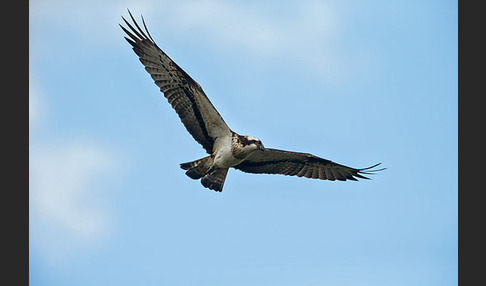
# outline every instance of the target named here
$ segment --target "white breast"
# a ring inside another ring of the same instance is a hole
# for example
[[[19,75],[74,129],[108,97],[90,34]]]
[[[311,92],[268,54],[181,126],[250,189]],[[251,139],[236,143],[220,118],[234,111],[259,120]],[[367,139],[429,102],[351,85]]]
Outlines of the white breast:
[[[232,136],[224,136],[226,137],[219,138],[214,142],[213,149],[214,151],[213,155],[215,156],[213,166],[217,168],[228,168],[239,164],[242,160],[234,157],[231,149],[232,143]]]

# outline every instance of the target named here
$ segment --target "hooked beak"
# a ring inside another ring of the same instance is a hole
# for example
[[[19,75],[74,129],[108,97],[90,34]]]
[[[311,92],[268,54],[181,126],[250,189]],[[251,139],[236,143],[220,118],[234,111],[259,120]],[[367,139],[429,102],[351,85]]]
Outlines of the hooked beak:
[[[265,151],[265,147],[262,145],[260,145],[258,146],[259,150],[264,151]]]

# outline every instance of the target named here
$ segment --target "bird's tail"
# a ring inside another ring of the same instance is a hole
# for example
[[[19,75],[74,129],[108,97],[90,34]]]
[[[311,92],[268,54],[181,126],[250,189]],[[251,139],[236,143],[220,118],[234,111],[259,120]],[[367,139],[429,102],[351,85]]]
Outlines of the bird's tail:
[[[212,158],[209,156],[190,162],[180,164],[180,167],[185,170],[187,170],[186,173],[187,176],[193,179],[201,179],[201,184],[205,187],[213,190],[219,192],[221,192],[227,175],[228,169],[212,169]]]
[[[210,156],[208,156],[194,161],[185,163],[181,163],[180,166],[182,169],[187,170],[186,173],[187,176],[193,179],[199,179],[205,176],[209,171],[211,167],[212,160]]]
[[[206,175],[201,179],[201,184],[205,187],[213,190],[219,192],[221,192],[227,175],[228,169],[229,168],[224,168],[226,169],[216,169],[212,171]]]

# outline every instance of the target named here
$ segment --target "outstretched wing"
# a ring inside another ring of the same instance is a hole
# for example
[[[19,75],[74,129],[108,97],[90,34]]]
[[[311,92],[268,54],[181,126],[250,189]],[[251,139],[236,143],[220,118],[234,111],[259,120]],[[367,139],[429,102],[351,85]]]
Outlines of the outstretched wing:
[[[359,169],[349,167],[306,153],[292,152],[267,148],[263,151],[255,151],[244,161],[234,167],[244,172],[251,173],[279,174],[325,180],[341,180],[339,181],[352,180],[357,181],[356,178],[367,179],[364,175],[379,171],[384,169],[374,170],[370,170],[380,164],[377,164],[367,168]]]
[[[141,62],[154,81],[178,115],[186,128],[196,141],[200,143],[207,152],[211,154],[213,150],[213,145],[216,138],[226,136],[231,136],[231,131],[205,94],[200,85],[195,81],[160,49],[155,43],[147,29],[144,20],[142,19],[146,34],[136,22],[129,10],[128,11],[135,27],[122,17],[130,31],[121,25],[120,26],[129,37],[124,37],[133,47],[134,52],[138,55]]]

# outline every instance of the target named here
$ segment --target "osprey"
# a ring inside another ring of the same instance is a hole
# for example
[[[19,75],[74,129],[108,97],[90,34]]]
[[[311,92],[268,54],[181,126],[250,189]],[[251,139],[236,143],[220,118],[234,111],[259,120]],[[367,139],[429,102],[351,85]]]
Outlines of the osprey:
[[[209,155],[203,158],[190,162],[180,164],[181,169],[186,170],[186,175],[193,179],[200,179],[203,186],[218,192],[222,191],[226,176],[230,167],[249,173],[262,174],[279,174],[325,180],[338,180],[342,181],[351,180],[357,181],[356,178],[369,179],[363,175],[382,170],[371,170],[381,163],[365,168],[358,169],[345,166],[310,154],[266,148],[259,139],[251,136],[242,136],[231,130],[205,94],[200,85],[193,79],[158,47],[149,32],[142,17],[145,33],[139,26],[129,11],[134,27],[124,17],[121,17],[131,31],[119,25],[130,38],[124,37],[132,46],[139,59],[158,87],[180,118],[184,126],[196,141],[201,144]]]

